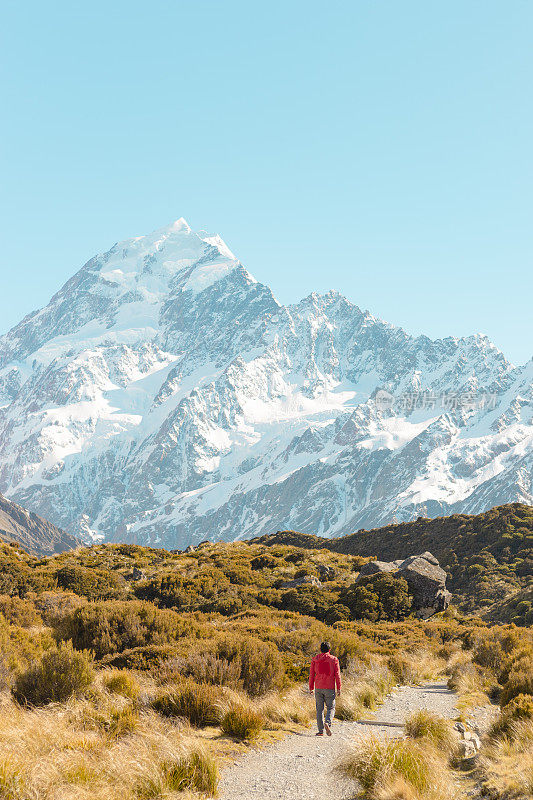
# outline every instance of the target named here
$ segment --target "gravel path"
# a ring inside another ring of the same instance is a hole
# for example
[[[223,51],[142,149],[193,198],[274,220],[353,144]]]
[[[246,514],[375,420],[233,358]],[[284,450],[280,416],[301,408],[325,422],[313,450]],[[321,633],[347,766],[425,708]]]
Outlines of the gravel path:
[[[316,728],[300,734],[291,734],[278,743],[263,750],[253,750],[224,771],[220,786],[221,800],[322,800],[329,796],[341,800],[348,800],[354,797],[353,785],[330,771],[348,743],[371,733],[385,737],[394,737],[400,735],[403,722],[411,713],[424,708],[451,719],[458,715],[454,706],[455,694],[448,690],[445,683],[431,683],[416,687],[401,687],[394,690],[375,714],[375,719],[360,723],[338,721],[334,723],[332,737],[315,737]]]

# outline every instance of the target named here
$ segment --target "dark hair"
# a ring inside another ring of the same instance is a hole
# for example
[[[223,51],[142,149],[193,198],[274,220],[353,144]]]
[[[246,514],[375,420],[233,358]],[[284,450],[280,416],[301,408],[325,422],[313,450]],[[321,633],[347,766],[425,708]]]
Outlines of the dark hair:
[[[326,653],[330,651],[330,646],[329,642],[322,642],[320,646],[320,649],[322,653]]]

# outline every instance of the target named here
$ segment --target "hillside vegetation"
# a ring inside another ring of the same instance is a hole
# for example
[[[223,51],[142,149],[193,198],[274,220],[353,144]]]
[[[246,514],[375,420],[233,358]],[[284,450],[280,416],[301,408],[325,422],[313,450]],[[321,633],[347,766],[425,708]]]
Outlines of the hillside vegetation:
[[[330,540],[289,531],[282,531],[258,541],[271,546],[284,543],[304,548],[325,548],[334,552],[391,561],[427,550],[434,554],[449,575],[448,587],[454,596],[454,601],[463,612],[488,612],[491,618],[529,625],[533,624],[533,615],[530,596],[526,595],[515,605],[509,599],[531,586],[533,578],[533,507],[522,504],[514,503],[497,507],[478,515],[459,514],[433,519],[420,518],[416,521],[390,525],[370,531],[362,530],[344,537]]]
[[[279,544],[204,544],[191,552],[177,553],[131,545],[97,545],[46,558],[31,556],[15,545],[0,545],[0,777],[0,797],[22,800],[43,796],[52,800],[142,800],[216,795],[219,767],[252,742],[271,739],[307,724],[313,711],[304,687],[310,659],[323,639],[328,639],[342,666],[344,685],[336,713],[347,721],[369,713],[395,683],[417,682],[446,672],[467,703],[482,702],[488,692],[502,703],[501,730],[495,729],[484,773],[487,787],[506,785],[499,737],[507,736],[517,714],[527,722],[533,690],[533,650],[529,630],[462,616],[452,608],[422,623],[411,615],[408,587],[386,575],[369,576],[359,583],[355,580],[366,556]],[[505,752],[505,770],[511,770],[525,739],[519,733]]]

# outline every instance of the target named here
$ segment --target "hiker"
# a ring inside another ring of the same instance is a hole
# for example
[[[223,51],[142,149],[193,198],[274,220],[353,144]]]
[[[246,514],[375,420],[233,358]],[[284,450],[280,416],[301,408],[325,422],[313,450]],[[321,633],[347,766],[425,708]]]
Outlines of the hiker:
[[[329,642],[321,642],[320,651],[311,661],[309,680],[309,689],[311,693],[315,692],[316,710],[318,732],[315,736],[323,736],[324,728],[328,736],[332,735],[331,727],[334,715],[336,694],[341,692],[341,681],[339,663],[337,658],[331,655]],[[324,719],[324,706],[326,707],[325,720]]]

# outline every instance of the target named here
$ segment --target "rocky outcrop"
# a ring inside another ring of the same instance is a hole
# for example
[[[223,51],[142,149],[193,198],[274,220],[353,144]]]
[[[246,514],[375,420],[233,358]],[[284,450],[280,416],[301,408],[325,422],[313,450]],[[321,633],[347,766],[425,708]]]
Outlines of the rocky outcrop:
[[[320,589],[322,585],[319,579],[314,576],[305,575],[288,581],[282,582],[279,586],[279,588],[287,589],[290,588],[297,588],[303,586],[314,586]]]
[[[446,610],[450,602],[451,594],[446,588],[446,572],[439,566],[439,562],[430,552],[426,551],[420,555],[414,555],[405,559],[391,562],[371,561],[361,567],[358,578],[381,573],[393,573],[406,580],[413,599],[413,609],[418,616],[425,619],[440,611]]]

